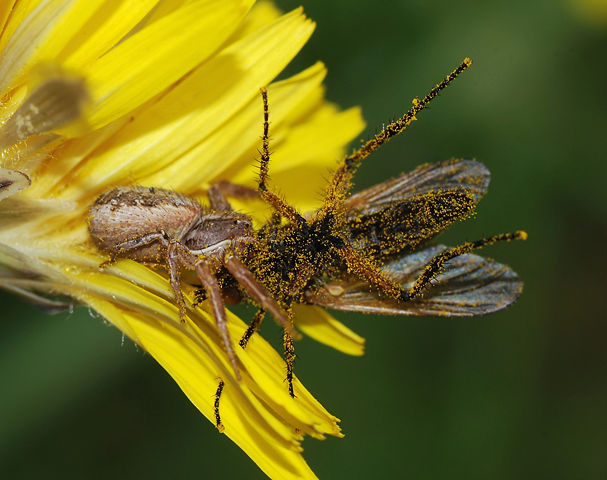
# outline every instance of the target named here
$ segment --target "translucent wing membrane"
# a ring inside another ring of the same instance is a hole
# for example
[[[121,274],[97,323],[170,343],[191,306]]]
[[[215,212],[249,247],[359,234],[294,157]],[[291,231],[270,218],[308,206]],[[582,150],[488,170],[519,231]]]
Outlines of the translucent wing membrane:
[[[487,189],[490,179],[490,173],[484,165],[473,160],[461,159],[451,160],[423,165],[411,171],[362,191],[349,198],[345,203],[347,221],[351,236],[359,249],[364,249],[375,257],[386,259],[411,250],[423,242],[430,239],[458,220],[463,220],[473,214],[476,205]]]
[[[310,303],[337,310],[394,315],[470,316],[491,313],[504,308],[515,301],[522,291],[522,284],[515,272],[506,265],[472,254],[465,254],[454,258],[447,263],[443,272],[437,276],[422,297],[409,302],[401,302],[388,298],[382,298],[376,291],[370,291],[367,283],[356,279],[351,281],[343,280],[330,282],[317,289],[306,291],[306,300]],[[433,257],[448,247],[440,246],[431,246],[412,254],[403,256],[385,264],[381,269],[406,289],[410,288]]]
[[[352,195],[344,204],[345,209],[351,212],[349,216],[353,217],[361,213],[370,214],[383,209],[396,202],[401,202],[416,196],[420,196],[430,192],[443,191],[464,190],[468,192],[476,204],[487,190],[490,180],[490,171],[482,164],[474,160],[466,159],[452,159],[446,161],[422,165],[411,171]]]
[[[349,228],[352,239],[359,250],[364,250],[378,258],[385,259],[404,252],[409,251],[421,243],[435,236],[456,221],[468,218],[474,211],[476,204],[469,192],[459,189],[451,191],[443,191],[439,190],[387,204],[382,210],[373,208],[373,213],[361,213],[357,216],[349,220]]]

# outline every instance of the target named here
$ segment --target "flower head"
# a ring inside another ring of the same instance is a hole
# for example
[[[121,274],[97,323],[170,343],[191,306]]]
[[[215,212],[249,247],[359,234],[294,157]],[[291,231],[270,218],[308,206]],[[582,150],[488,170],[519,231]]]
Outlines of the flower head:
[[[363,128],[358,109],[341,112],[323,99],[324,66],[319,63],[290,78],[271,83],[307,40],[315,26],[298,10],[282,16],[270,3],[253,4],[253,0],[213,0],[158,2],[154,0],[111,2],[100,0],[45,0],[30,2],[5,2],[0,9],[0,100],[0,146],[3,150],[0,177],[0,285],[51,311],[61,308],[62,303],[47,296],[71,298],[96,310],[148,352],[167,370],[198,409],[212,422],[216,421],[212,398],[220,378],[224,386],[220,417],[226,432],[271,478],[314,477],[301,455],[300,443],[305,434],[321,439],[327,434],[341,436],[337,421],[296,379],[297,399],[291,399],[284,385],[284,362],[263,338],[256,336],[245,350],[238,349],[238,358],[244,368],[241,382],[235,377],[207,304],[195,309],[188,301],[187,322],[181,322],[166,273],[125,258],[101,270],[100,264],[108,259],[96,249],[87,231],[87,211],[98,195],[117,185],[139,185],[171,189],[204,201],[208,186],[221,179],[252,186],[261,125],[259,88],[267,85],[272,99],[272,182],[289,193],[289,200],[305,211],[313,206],[326,172],[350,140]],[[311,307],[298,313],[298,326],[305,332],[350,354],[362,354],[362,340],[322,310]],[[229,312],[228,327],[233,338],[239,338],[247,326]],[[313,181],[305,190],[294,188],[302,174]],[[191,299],[195,289],[183,284],[184,293]],[[264,211],[248,211],[262,219]],[[322,135],[330,124],[332,135]]]

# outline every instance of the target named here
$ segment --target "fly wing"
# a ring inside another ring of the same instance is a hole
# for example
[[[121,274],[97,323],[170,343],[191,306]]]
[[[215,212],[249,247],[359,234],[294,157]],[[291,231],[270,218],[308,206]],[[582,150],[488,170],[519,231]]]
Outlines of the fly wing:
[[[469,159],[452,159],[445,161],[422,165],[413,170],[352,195],[345,203],[346,210],[350,212],[351,217],[374,213],[396,203],[405,201],[411,197],[424,195],[430,192],[465,191],[469,193],[476,204],[487,190],[490,180],[490,172],[482,163]]]
[[[381,296],[370,288],[366,282],[355,279],[351,281],[333,281],[313,290],[306,291],[306,302],[337,310],[353,311],[386,315],[403,315],[470,316],[490,313],[503,309],[515,301],[522,291],[522,284],[515,272],[506,265],[472,254],[465,254],[454,258],[447,263],[443,272],[438,275],[421,297],[409,302],[402,302]],[[382,270],[396,280],[405,289],[410,288],[432,258],[448,247],[442,246],[431,246],[417,252],[397,258],[383,266]]]
[[[348,223],[349,237],[357,249],[366,251],[378,259],[386,260],[390,258],[399,257],[406,252],[410,252],[420,244],[440,233],[453,223],[459,220],[464,220],[473,214],[476,204],[472,196],[465,190],[455,189],[451,191],[434,191],[406,198],[371,213],[366,212],[350,219]]]

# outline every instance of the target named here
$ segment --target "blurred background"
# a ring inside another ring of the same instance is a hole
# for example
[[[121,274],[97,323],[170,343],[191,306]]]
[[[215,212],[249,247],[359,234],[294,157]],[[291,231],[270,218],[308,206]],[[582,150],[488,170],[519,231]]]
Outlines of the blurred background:
[[[328,410],[341,418],[346,439],[305,440],[305,458],[320,478],[607,479],[607,310],[605,306],[607,222],[605,138],[607,130],[607,97],[604,86],[607,75],[607,3],[603,0],[514,0],[507,2],[451,1],[281,0],[276,3],[286,11],[303,3],[306,13],[318,23],[316,33],[288,71],[295,72],[321,58],[329,67],[328,98],[344,107],[361,105],[368,124],[365,139],[410,107],[412,97],[422,95],[468,55],[475,64],[425,112],[407,132],[370,158],[356,179],[360,189],[423,163],[458,157],[474,157],[488,165],[494,178],[476,218],[450,229],[442,239],[450,244],[520,227],[529,233],[529,241],[495,246],[482,253],[512,266],[526,282],[521,300],[504,312],[481,318],[405,318],[339,315],[340,319],[368,340],[365,357],[348,357],[308,339],[298,343],[297,374]],[[0,470],[4,478],[266,478],[235,445],[206,422],[156,362],[85,308],[51,318],[1,292],[2,320],[0,327]],[[264,327],[267,337],[279,337],[271,322]]]

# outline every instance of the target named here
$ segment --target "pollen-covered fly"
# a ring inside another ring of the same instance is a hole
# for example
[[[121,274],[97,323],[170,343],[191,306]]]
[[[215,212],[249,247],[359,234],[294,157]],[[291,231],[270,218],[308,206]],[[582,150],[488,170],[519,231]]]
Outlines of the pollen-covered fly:
[[[180,270],[195,270],[202,286],[202,296],[209,301],[229,357],[238,378],[240,366],[226,327],[225,305],[247,298],[260,308],[239,343],[243,349],[268,311],[283,328],[289,393],[293,396],[293,341],[297,324],[292,312],[294,304],[307,303],[333,309],[395,315],[430,315],[461,316],[485,314],[500,310],[515,301],[522,289],[522,283],[509,267],[476,255],[472,251],[497,242],[527,238],[523,231],[500,234],[452,247],[430,243],[434,237],[456,221],[468,218],[487,189],[491,175],[485,166],[475,160],[457,159],[421,166],[409,172],[352,195],[352,177],[363,160],[392,137],[404,131],[430,102],[472,63],[467,58],[423,98],[414,100],[410,110],[342,161],[331,178],[321,208],[303,215],[268,187],[269,149],[269,113],[267,91],[262,89],[264,116],[258,192],[226,183],[214,186],[209,190],[210,209],[192,199],[172,191],[140,187],[119,187],[100,196],[91,208],[90,232],[98,247],[112,257],[126,257],[140,262],[167,267],[181,318],[185,320],[186,308],[180,286]],[[250,216],[233,211],[225,195],[258,195],[274,209],[273,217],[259,229],[254,230]],[[216,393],[216,419],[220,427],[219,402],[224,382]]]

